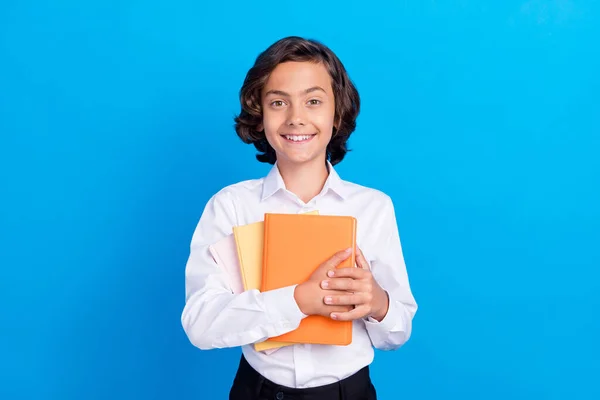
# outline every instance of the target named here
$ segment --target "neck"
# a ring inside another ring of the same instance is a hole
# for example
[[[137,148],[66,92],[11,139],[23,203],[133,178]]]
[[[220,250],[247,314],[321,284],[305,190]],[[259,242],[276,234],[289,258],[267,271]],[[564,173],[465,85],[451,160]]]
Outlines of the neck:
[[[278,168],[286,187],[286,189],[298,196],[303,202],[307,203],[313,198],[320,193],[328,177],[329,173],[327,168],[326,161],[319,159],[309,163],[297,164],[278,161]]]

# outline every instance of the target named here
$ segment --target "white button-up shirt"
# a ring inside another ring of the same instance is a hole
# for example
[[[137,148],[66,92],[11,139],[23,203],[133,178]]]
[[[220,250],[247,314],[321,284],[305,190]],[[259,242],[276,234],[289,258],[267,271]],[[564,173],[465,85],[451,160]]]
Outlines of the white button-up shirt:
[[[182,315],[182,325],[191,343],[201,349],[210,349],[241,346],[243,354],[251,366],[268,379],[278,384],[298,388],[312,387],[336,382],[349,376],[373,361],[374,348],[386,350],[396,349],[405,343],[411,335],[413,316],[418,308],[410,288],[392,202],[389,196],[379,191],[342,180],[329,163],[330,173],[322,191],[307,203],[286,189],[276,163],[266,177],[242,182],[225,187],[208,201],[191,240],[191,251],[185,272],[186,302]],[[211,256],[208,247],[232,232],[232,227],[262,221],[265,213],[302,213],[315,210],[324,215],[348,215],[357,218],[357,246],[363,251],[376,281],[389,294],[389,311],[381,322],[368,318],[353,321],[353,340],[349,346],[340,346],[299,344],[283,347],[272,353],[255,351],[252,344],[296,329],[305,315],[301,312],[294,298],[294,286],[264,292],[249,290],[239,294],[233,294],[225,271],[217,265]]]

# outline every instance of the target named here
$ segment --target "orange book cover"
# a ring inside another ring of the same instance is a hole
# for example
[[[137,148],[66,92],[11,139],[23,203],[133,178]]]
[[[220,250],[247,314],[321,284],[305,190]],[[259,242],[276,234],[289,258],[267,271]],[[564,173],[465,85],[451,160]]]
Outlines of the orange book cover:
[[[301,283],[307,280],[316,268],[339,251],[349,248],[353,249],[350,257],[340,264],[337,268],[355,267],[356,219],[350,216],[280,214],[266,213],[264,221],[264,250],[261,288],[262,292]],[[349,345],[352,340],[352,321],[336,321],[324,316],[312,315],[303,319],[298,328],[285,334],[272,338],[268,340],[310,344]]]

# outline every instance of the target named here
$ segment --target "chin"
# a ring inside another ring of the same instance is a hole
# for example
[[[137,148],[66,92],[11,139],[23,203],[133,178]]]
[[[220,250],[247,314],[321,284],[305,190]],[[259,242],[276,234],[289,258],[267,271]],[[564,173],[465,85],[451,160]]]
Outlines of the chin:
[[[277,155],[278,160],[284,160],[289,163],[298,165],[303,164],[311,163],[322,158],[324,161],[327,155],[323,154],[296,154],[287,152],[283,152]]]

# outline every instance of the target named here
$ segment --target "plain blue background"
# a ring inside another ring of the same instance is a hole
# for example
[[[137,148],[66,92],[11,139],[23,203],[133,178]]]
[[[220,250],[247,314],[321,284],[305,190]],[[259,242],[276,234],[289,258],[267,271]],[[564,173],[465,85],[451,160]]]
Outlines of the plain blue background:
[[[239,87],[258,53],[282,36],[301,35],[322,40],[340,56],[360,91],[364,105],[347,159],[338,167],[343,178],[383,190],[393,197],[413,290],[420,306],[410,343],[394,353],[377,352],[372,372],[381,399],[599,399],[600,317],[600,108],[599,7],[596,1],[400,1],[372,4],[361,2],[235,2],[92,0],[88,1],[4,1],[0,7],[0,248],[0,399],[225,399],[239,358],[239,349],[200,352],[188,342],[179,323],[184,300],[184,269],[191,235],[208,197],[227,184],[264,175],[269,169],[254,160],[254,149],[240,142],[232,131]]]

